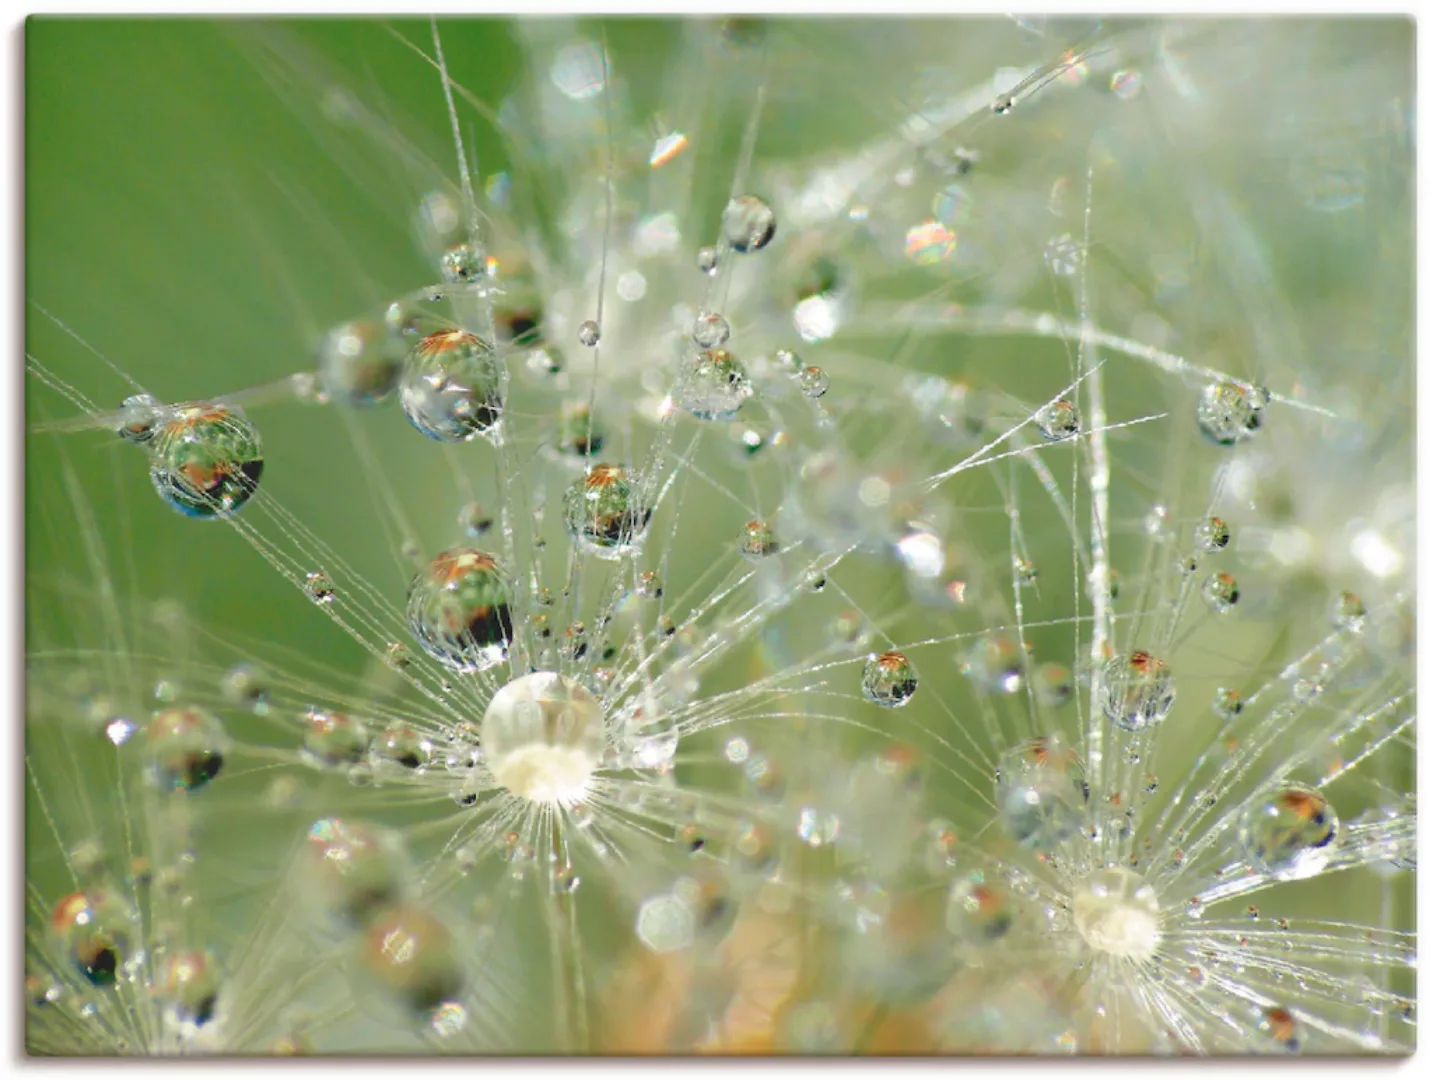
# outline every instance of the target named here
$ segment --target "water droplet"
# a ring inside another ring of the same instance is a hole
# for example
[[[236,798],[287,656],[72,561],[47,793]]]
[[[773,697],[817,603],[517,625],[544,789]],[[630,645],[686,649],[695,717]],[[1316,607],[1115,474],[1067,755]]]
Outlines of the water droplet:
[[[906,232],[904,252],[906,256],[919,265],[934,266],[946,262],[955,254],[958,244],[957,234],[938,221],[928,220],[912,227]]]
[[[1048,441],[1057,442],[1072,438],[1080,433],[1080,419],[1076,405],[1067,399],[1061,398],[1042,407],[1036,414],[1036,425],[1042,436]]]
[[[902,653],[892,651],[869,657],[865,663],[862,674],[861,689],[866,698],[874,704],[888,708],[901,707],[908,703],[917,689],[917,675],[913,664]]]
[[[1208,383],[1201,391],[1196,412],[1196,417],[1200,428],[1207,438],[1220,446],[1231,446],[1249,438],[1262,427],[1264,411],[1269,401],[1268,391],[1258,387],[1229,380]]]
[[[50,922],[51,933],[79,975],[95,986],[110,986],[114,984],[127,957],[133,932],[139,928],[138,916],[118,893],[96,886],[66,895],[53,909]]]
[[[730,336],[730,328],[725,318],[717,312],[702,312],[696,318],[692,332],[692,338],[700,347],[708,349],[717,347],[726,343]]]
[[[1084,255],[1079,244],[1070,234],[1066,233],[1052,239],[1047,243],[1044,254],[1045,263],[1051,272],[1060,276],[1073,276],[1079,269]]]
[[[968,221],[972,213],[973,201],[967,189],[959,184],[950,184],[935,195],[932,204],[932,214],[937,221],[953,230],[959,228]]]
[[[646,899],[638,910],[635,927],[638,938],[652,951],[660,953],[678,951],[689,946],[695,938],[696,920],[691,909],[678,898],[668,893]]]
[[[1228,524],[1221,518],[1212,516],[1207,518],[1196,527],[1195,534],[1195,542],[1202,551],[1211,553],[1224,550],[1228,546],[1231,536]]]
[[[1361,633],[1367,623],[1367,609],[1360,597],[1354,593],[1346,591],[1340,593],[1336,598],[1333,606],[1332,621],[1336,628],[1356,633]]]
[[[1281,1006],[1272,1006],[1262,1010],[1258,1022],[1258,1032],[1265,1047],[1271,1050],[1287,1053],[1296,1053],[1299,1048],[1299,1025],[1293,1014],[1287,1009]]]
[[[463,505],[458,514],[458,526],[468,537],[477,538],[489,532],[493,524],[493,516],[481,505],[475,502]]]
[[[423,651],[451,669],[466,672],[485,670],[505,661],[512,636],[512,586],[494,557],[474,548],[457,548],[440,553],[410,582],[406,608],[408,627]]]
[[[748,559],[755,561],[776,553],[779,546],[769,525],[762,521],[756,520],[745,524],[740,545],[740,553]]]
[[[440,258],[440,272],[443,281],[450,284],[470,284],[480,280],[487,275],[487,255],[479,244],[459,243],[447,249]]]
[[[642,769],[665,770],[673,763],[681,735],[675,718],[650,691],[640,697],[627,718],[625,728],[628,749],[636,767]]]
[[[1245,809],[1240,819],[1239,838],[1248,862],[1255,870],[1281,880],[1304,879],[1318,874],[1326,868],[1332,857],[1339,824],[1335,810],[1318,790],[1301,785],[1287,784],[1256,797]]]
[[[744,402],[751,396],[752,390],[745,368],[731,353],[724,349],[694,351],[683,358],[673,397],[681,407],[697,418],[709,420],[732,420]]]
[[[709,246],[704,246],[698,250],[698,269],[709,276],[714,276],[718,266],[718,258],[716,248]]]
[[[405,414],[414,427],[426,436],[441,442],[464,442],[481,435],[494,436],[503,413],[502,367],[492,346],[477,336],[462,330],[445,330],[423,337],[406,356],[400,384],[400,397]]]
[[[571,485],[564,497],[564,520],[568,533],[581,551],[605,559],[616,559],[631,552],[640,541],[651,518],[651,510],[640,505],[640,492],[624,467],[598,463]]]
[[[1015,693],[1023,686],[1024,658],[1019,644],[1006,635],[997,633],[984,635],[971,645],[961,660],[960,671],[987,693]]]
[[[1163,720],[1172,708],[1175,698],[1173,675],[1166,664],[1145,651],[1138,650],[1111,660],[1105,664],[1102,700],[1103,711],[1112,722],[1129,731],[1140,731]]]
[[[606,438],[601,427],[596,424],[589,407],[585,402],[564,402],[559,413],[555,443],[558,453],[570,458],[585,458],[597,453],[605,446]]]
[[[319,571],[306,573],[304,584],[304,589],[310,600],[318,604],[331,604],[335,598],[335,590],[332,582],[326,573]]]
[[[403,353],[387,326],[372,322],[350,322],[339,325],[327,333],[318,347],[317,373],[322,392],[328,400],[355,407],[375,405],[390,396],[398,384],[402,369]]]
[[[1109,85],[1112,93],[1121,100],[1127,101],[1138,95],[1142,87],[1142,76],[1138,71],[1127,69],[1121,69],[1112,74]]]
[[[835,843],[840,834],[841,822],[839,815],[834,811],[824,807],[804,806],[799,811],[796,833],[809,847],[818,848]]]
[[[1240,598],[1240,592],[1236,579],[1228,572],[1215,572],[1207,578],[1202,589],[1202,596],[1207,606],[1216,614],[1226,614],[1232,610]]]
[[[150,478],[157,493],[174,509],[187,516],[199,518],[221,518],[239,510],[257,491],[264,464],[258,431],[236,407],[203,403],[176,407],[155,430],[149,442]]]
[[[1219,688],[1215,694],[1212,707],[1216,716],[1227,722],[1233,720],[1242,712],[1244,705],[1242,698],[1238,691],[1231,688]]]
[[[125,441],[138,445],[145,444],[153,438],[156,426],[164,419],[164,410],[160,401],[152,395],[142,393],[127,397],[122,401],[114,432]]]
[[[1076,751],[1057,736],[1034,738],[1013,748],[1000,757],[995,793],[1001,819],[1013,839],[1023,846],[1047,853],[1082,831],[1087,795],[1084,769]]]
[[[727,205],[722,215],[722,231],[732,250],[742,253],[750,253],[762,249],[770,243],[776,233],[776,218],[773,210],[765,201],[753,194],[735,196]]]
[[[600,343],[601,335],[601,328],[595,320],[586,320],[578,327],[578,342],[587,348],[594,348]]]
[[[155,714],[145,729],[149,777],[156,786],[165,791],[195,791],[207,785],[221,770],[228,744],[223,726],[215,716],[196,706],[167,708]]]
[[[553,673],[539,671],[517,678],[497,691],[484,714],[481,727],[481,741],[487,764],[496,781],[512,793],[535,802],[566,806],[581,801],[605,751],[605,723],[601,707],[594,695],[574,679]]]
[[[372,752],[379,760],[388,762],[406,769],[417,769],[426,763],[428,756],[428,744],[419,734],[409,727],[398,725],[385,729],[372,743]]]
[[[221,983],[221,975],[218,963],[213,954],[206,950],[184,949],[167,957],[163,963],[157,980],[156,991],[158,998],[166,1004],[172,1021],[201,1026],[213,1019],[216,1011]]]
[[[345,714],[312,709],[305,717],[305,731],[303,741],[304,757],[315,765],[328,768],[340,768],[355,764],[361,759],[367,748],[368,736],[366,728],[362,722]]]
[[[984,873],[977,872],[958,880],[952,887],[948,900],[946,923],[951,933],[963,942],[973,945],[989,944],[1005,936],[1014,925],[1016,913],[1015,904],[1009,893],[1001,884],[988,880]]]
[[[829,378],[823,369],[817,366],[808,366],[802,368],[796,379],[798,386],[806,396],[814,399],[822,397],[827,391],[829,387]]]
[[[464,980],[458,961],[459,953],[447,928],[433,916],[409,905],[401,905],[381,912],[364,931],[361,949],[362,961],[367,971],[414,1013],[431,1025],[436,1012],[460,994]]]
[[[1037,665],[1032,676],[1032,684],[1036,698],[1044,707],[1057,708],[1066,705],[1073,700],[1075,692],[1074,676],[1070,669],[1064,665],[1048,662]]]

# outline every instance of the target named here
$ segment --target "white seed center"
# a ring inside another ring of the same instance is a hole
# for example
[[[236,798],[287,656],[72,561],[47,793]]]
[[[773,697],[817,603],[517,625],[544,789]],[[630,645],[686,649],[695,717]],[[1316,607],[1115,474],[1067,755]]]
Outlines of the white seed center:
[[[483,754],[495,781],[514,794],[534,802],[570,806],[583,800],[592,776],[601,763],[605,748],[605,724],[601,707],[594,695],[573,679],[550,672],[535,672],[514,680],[496,692],[480,724]]]
[[[1158,902],[1154,890],[1137,875],[1128,870],[1117,868],[1098,871],[1087,878],[1076,891],[1073,898],[1073,917],[1076,928],[1089,946],[1095,950],[1137,961],[1151,958],[1155,953],[1160,935]]]

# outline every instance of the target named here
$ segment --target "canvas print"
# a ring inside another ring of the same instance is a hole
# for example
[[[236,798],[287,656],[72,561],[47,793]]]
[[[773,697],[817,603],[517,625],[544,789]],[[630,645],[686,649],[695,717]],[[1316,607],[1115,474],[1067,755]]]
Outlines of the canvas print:
[[[30,1056],[1403,1055],[1415,1048],[1414,36],[1409,17],[604,17],[308,19],[34,18],[25,25],[24,1047]]]

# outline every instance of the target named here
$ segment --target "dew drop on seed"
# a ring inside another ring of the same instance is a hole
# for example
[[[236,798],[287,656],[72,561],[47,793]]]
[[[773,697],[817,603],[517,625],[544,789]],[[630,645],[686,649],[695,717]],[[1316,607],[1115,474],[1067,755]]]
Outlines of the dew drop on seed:
[[[437,1012],[460,994],[464,981],[458,962],[459,953],[447,928],[435,917],[411,905],[400,905],[380,912],[364,931],[361,946],[362,962],[367,971],[410,1011],[431,1025]]]
[[[1332,614],[1332,622],[1336,628],[1356,633],[1362,632],[1367,622],[1367,609],[1361,598],[1353,592],[1343,591],[1335,598]]]
[[[1234,576],[1226,572],[1217,572],[1210,575],[1205,581],[1201,591],[1204,600],[1209,609],[1216,614],[1226,614],[1233,610],[1240,597],[1239,587]]]
[[[627,747],[633,763],[637,768],[660,770],[670,766],[677,751],[680,735],[675,717],[654,694],[649,692],[638,699],[625,724]]]
[[[601,330],[599,324],[593,320],[586,320],[578,327],[578,342],[587,348],[594,348],[599,344],[601,337]]]
[[[1122,69],[1113,73],[1110,80],[1110,91],[1121,100],[1127,101],[1137,96],[1142,88],[1142,77],[1139,72],[1131,69]]]
[[[1212,516],[1207,518],[1196,527],[1195,534],[1195,542],[1202,551],[1210,553],[1224,550],[1228,546],[1231,536],[1228,525],[1221,517]]]
[[[827,807],[817,806],[803,806],[798,813],[796,830],[797,836],[811,848],[820,848],[833,844],[839,839],[841,828],[841,820],[839,814]]]
[[[700,347],[708,349],[718,347],[726,343],[730,336],[730,326],[721,314],[714,312],[702,312],[696,318],[692,332],[692,338]]]
[[[62,951],[79,975],[92,985],[101,987],[113,985],[129,956],[131,937],[139,927],[138,916],[119,893],[99,886],[71,893],[58,902],[51,914],[50,931]]]
[[[627,554],[641,541],[651,517],[651,510],[641,506],[639,487],[623,466],[598,463],[571,485],[565,495],[563,505],[565,527],[580,551],[605,559],[615,559]]]
[[[809,366],[802,368],[796,379],[798,387],[807,397],[815,399],[824,396],[829,387],[829,378],[823,369],[817,366]]]
[[[636,587],[636,594],[643,599],[656,599],[661,597],[663,593],[663,588],[660,576],[656,571],[642,571],[638,577]]]
[[[311,710],[304,718],[303,755],[311,764],[322,768],[337,769],[353,765],[361,760],[368,746],[368,732],[362,721],[343,713]]]
[[[1028,559],[1020,555],[1012,556],[1012,571],[1016,585],[1026,586],[1031,585],[1037,580],[1039,575],[1037,567]]]
[[[485,670],[505,661],[512,636],[512,585],[493,556],[473,548],[455,548],[440,553],[411,580],[405,610],[410,631],[422,650],[452,670],[471,672]]]
[[[928,220],[911,227],[906,233],[904,250],[906,256],[920,266],[937,266],[947,261],[955,254],[958,244],[957,234],[938,221]]]
[[[565,402],[559,412],[555,442],[558,453],[569,458],[585,458],[600,452],[606,442],[605,432],[595,421],[588,405],[584,402]]]
[[[1044,256],[1046,265],[1052,273],[1061,276],[1073,276],[1078,270],[1082,260],[1082,252],[1079,244],[1070,234],[1066,233],[1049,241],[1046,246]]]
[[[304,584],[305,593],[314,603],[323,605],[332,603],[335,597],[335,590],[332,582],[326,573],[319,571],[306,573]]]
[[[1068,704],[1073,700],[1075,692],[1074,676],[1070,669],[1063,665],[1051,662],[1037,665],[1032,675],[1032,685],[1037,701],[1042,705],[1049,708],[1058,708]]]
[[[481,246],[469,243],[459,243],[447,249],[440,258],[440,271],[443,281],[450,284],[470,284],[483,278],[487,272],[487,257]]]
[[[951,229],[957,229],[967,223],[971,216],[973,205],[973,201],[967,189],[961,184],[950,184],[938,192],[934,197],[932,204],[932,215],[941,224]]]
[[[162,421],[163,407],[160,401],[152,395],[143,393],[127,397],[122,401],[114,430],[118,436],[128,442],[139,445],[149,442],[154,437],[156,426]]]
[[[458,526],[470,538],[478,538],[488,533],[493,525],[493,517],[480,503],[472,502],[464,505],[460,510],[458,516]]]
[[[217,959],[209,950],[183,949],[164,959],[158,974],[156,995],[167,1007],[169,1016],[180,1024],[203,1026],[215,1017],[221,985],[221,974]]]
[[[733,420],[744,402],[751,396],[752,390],[745,368],[731,353],[724,349],[693,351],[683,358],[673,395],[677,403],[691,415],[704,420]]]
[[[598,698],[574,679],[551,672],[538,671],[520,677],[503,686],[493,697],[481,722],[481,740],[486,762],[496,782],[514,794],[534,802],[567,806],[581,801],[605,752],[605,721]]]
[[[668,893],[645,899],[638,911],[635,926],[637,936],[648,949],[658,953],[674,952],[687,948],[695,938],[696,920],[693,911],[678,898]]]
[[[874,704],[887,708],[898,708],[908,703],[917,689],[917,676],[914,665],[900,652],[892,651],[869,657],[864,664],[861,681],[861,689],[865,697]]]
[[[960,671],[986,693],[1014,694],[1022,688],[1025,670],[1025,660],[1019,644],[1005,634],[993,633],[982,636],[972,644],[961,659]]]
[[[264,464],[258,431],[235,406],[201,403],[175,407],[155,429],[148,444],[151,482],[162,499],[181,514],[197,518],[222,518],[239,510],[257,491]]]
[[[1014,925],[1016,911],[1013,899],[1003,885],[988,878],[984,873],[976,872],[957,880],[952,887],[947,903],[946,924],[951,933],[962,942],[972,945],[985,945],[1003,938]]]
[[[1056,442],[1075,437],[1080,432],[1080,419],[1077,408],[1072,401],[1061,398],[1042,407],[1036,414],[1036,425],[1041,434],[1047,441]]]
[[[776,553],[778,545],[771,527],[763,521],[756,520],[747,522],[743,530],[740,545],[740,553],[747,559],[756,561]]]
[[[1201,390],[1196,411],[1196,416],[1200,429],[1208,439],[1221,446],[1232,446],[1253,436],[1262,427],[1264,411],[1269,401],[1268,391],[1262,388],[1229,380],[1210,382]]]
[[[1272,1006],[1262,1010],[1258,1018],[1257,1031],[1263,1048],[1269,1051],[1295,1054],[1299,1049],[1300,1042],[1299,1038],[1300,1026],[1297,1020],[1289,1010],[1281,1006]]]
[[[1333,808],[1318,790],[1301,785],[1287,784],[1255,797],[1240,816],[1239,840],[1248,861],[1255,870],[1281,880],[1297,880],[1317,875],[1327,867],[1332,856],[1340,822]]]
[[[355,407],[373,406],[387,399],[397,387],[403,368],[404,353],[387,326],[372,322],[348,322],[331,329],[319,344],[317,355],[317,374],[322,391],[330,401]]]
[[[1004,826],[1014,840],[1022,846],[1041,852],[1052,852],[1058,845],[1081,831],[1084,819],[1087,791],[1083,766],[1075,750],[1056,736],[1034,738],[1012,748],[1000,758],[995,793],[997,806]]]
[[[156,713],[145,728],[145,747],[149,779],[163,791],[196,791],[207,785],[221,770],[228,747],[228,742],[223,726],[216,716],[196,706],[166,708]]]
[[[714,276],[718,266],[718,258],[716,248],[709,246],[705,246],[699,249],[697,261],[699,270],[710,276]]]
[[[1222,720],[1227,722],[1233,720],[1242,712],[1244,705],[1242,697],[1237,690],[1230,688],[1219,688],[1215,693],[1212,705],[1213,713]]]
[[[429,438],[443,442],[466,442],[480,435],[493,435],[503,413],[502,367],[491,345],[475,335],[463,330],[445,330],[423,337],[406,356],[400,383],[400,399],[406,416],[416,429]]]
[[[764,200],[754,195],[746,194],[737,196],[730,200],[723,213],[722,220],[723,234],[732,249],[740,253],[750,253],[766,247],[774,237],[776,230],[776,219],[774,211]]]
[[[235,665],[225,672],[220,687],[221,695],[227,703],[260,714],[267,711],[270,689],[268,679],[261,670],[252,664],[241,663]]]
[[[304,859],[315,897],[330,914],[354,926],[364,925],[381,910],[401,899],[407,875],[406,860],[396,835],[359,821],[336,817],[325,817],[314,822],[308,830]]]
[[[384,730],[374,739],[371,749],[373,754],[378,760],[406,769],[415,770],[424,765],[428,758],[428,748],[424,739],[410,727],[395,725]]]
[[[1103,711],[1112,722],[1128,731],[1140,731],[1160,722],[1167,716],[1175,700],[1174,678],[1166,664],[1145,651],[1137,650],[1109,661],[1105,664],[1102,697]]]

